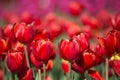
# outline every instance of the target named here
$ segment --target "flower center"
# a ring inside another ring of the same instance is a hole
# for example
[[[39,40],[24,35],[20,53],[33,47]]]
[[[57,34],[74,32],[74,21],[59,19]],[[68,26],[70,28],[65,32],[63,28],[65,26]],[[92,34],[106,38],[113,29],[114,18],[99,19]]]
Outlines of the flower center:
[[[116,52],[112,55],[111,60],[120,60],[120,55]]]

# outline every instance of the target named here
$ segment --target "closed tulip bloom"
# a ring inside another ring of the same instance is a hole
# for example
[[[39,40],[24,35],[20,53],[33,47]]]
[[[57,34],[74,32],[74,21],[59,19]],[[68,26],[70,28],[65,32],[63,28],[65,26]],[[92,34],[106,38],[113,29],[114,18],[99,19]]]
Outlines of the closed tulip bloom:
[[[10,40],[15,41],[16,41],[16,40],[13,30],[13,25],[11,24],[9,24],[5,26],[4,29],[4,33]]]
[[[61,41],[59,45],[59,51],[60,57],[66,60],[71,61],[75,60],[78,56],[79,52],[79,45],[77,41],[73,39],[71,40],[64,39],[62,40]]]
[[[49,40],[36,40],[38,41],[33,41],[32,46],[32,50],[34,55],[36,59],[36,60],[46,62],[50,59],[52,59],[55,55],[55,51],[53,43]]]
[[[82,33],[80,33],[80,34],[74,37],[75,40],[76,38],[76,40],[79,44],[80,52],[82,52],[89,47],[89,39],[87,35],[88,34]]]
[[[34,31],[33,26],[29,24],[30,25],[26,25],[25,23],[16,23],[14,26],[14,30],[13,28],[15,36],[18,41],[24,43],[28,43],[32,42],[34,35]]]
[[[15,71],[19,70],[22,65],[23,60],[22,53],[23,52],[10,52],[12,53],[8,53],[6,57],[6,63],[8,68],[11,72],[15,72]]]

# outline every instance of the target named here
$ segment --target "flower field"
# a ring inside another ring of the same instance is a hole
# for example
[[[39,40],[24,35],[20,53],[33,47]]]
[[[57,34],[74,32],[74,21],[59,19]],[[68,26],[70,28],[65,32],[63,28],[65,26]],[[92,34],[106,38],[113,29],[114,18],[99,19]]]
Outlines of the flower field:
[[[0,0],[0,80],[120,80],[120,8],[120,0],[113,1],[115,0],[59,0],[61,1],[53,0]]]

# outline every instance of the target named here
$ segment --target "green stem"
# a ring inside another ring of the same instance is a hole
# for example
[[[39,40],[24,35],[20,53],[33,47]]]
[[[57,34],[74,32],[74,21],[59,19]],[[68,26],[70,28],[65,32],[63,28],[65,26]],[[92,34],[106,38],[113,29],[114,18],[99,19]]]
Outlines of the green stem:
[[[108,66],[109,62],[108,64],[108,58],[106,58],[106,80],[108,80]]]
[[[72,79],[71,74],[71,63],[69,61],[69,71],[68,76],[68,80],[72,80],[71,77]]]
[[[38,71],[38,80],[41,80],[41,72],[39,68]]]
[[[14,74],[14,79],[17,80],[18,80],[17,74]]]
[[[46,66],[44,62],[43,65],[43,80],[46,80]]]
[[[33,66],[32,68],[33,78],[37,77],[36,76],[35,71]]]
[[[28,46],[24,45],[24,50],[26,59],[27,67],[30,68],[29,58],[28,55],[27,51],[27,47]]]

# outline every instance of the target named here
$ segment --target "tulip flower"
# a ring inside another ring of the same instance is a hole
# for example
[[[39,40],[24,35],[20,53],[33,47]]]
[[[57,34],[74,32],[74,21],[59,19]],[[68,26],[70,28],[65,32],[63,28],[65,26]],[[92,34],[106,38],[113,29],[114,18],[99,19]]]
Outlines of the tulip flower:
[[[13,25],[11,24],[9,24],[5,26],[4,29],[4,34],[12,41],[16,41],[16,40],[13,30]]]
[[[79,5],[81,4],[76,1],[70,1],[68,7],[69,5],[69,10],[70,14],[75,15],[73,16],[78,16],[80,14],[82,7],[83,6]]]
[[[92,67],[97,65],[99,60],[98,58],[92,50],[88,49],[86,49],[83,53],[79,55],[79,58],[75,61],[77,65],[78,65],[84,69],[82,70],[87,70],[91,68]]]
[[[78,57],[79,53],[79,46],[78,42],[74,39],[69,40],[65,39],[62,39],[60,43],[59,44],[59,51],[60,57],[71,62],[73,61]]]
[[[32,42],[34,35],[34,31],[33,26],[29,24],[29,25],[24,24],[26,23],[17,23],[14,25],[13,32],[14,30],[14,34],[17,40],[23,43],[28,43]]]
[[[65,74],[69,72],[69,66],[68,61],[64,60],[62,60],[61,64],[61,68],[62,70]]]
[[[23,60],[22,52],[8,52],[7,56],[6,57],[6,63],[8,68],[11,72],[15,72],[19,70],[21,68]]]
[[[79,44],[80,53],[81,52],[82,52],[88,48],[89,46],[89,39],[87,35],[88,34],[82,33],[78,34],[80,35],[74,36],[74,40],[75,38],[76,40]]]
[[[32,51],[36,59],[36,60],[46,62],[50,59],[52,59],[55,55],[55,51],[53,43],[49,40],[45,40],[41,39],[42,40],[37,40],[32,42]]]

